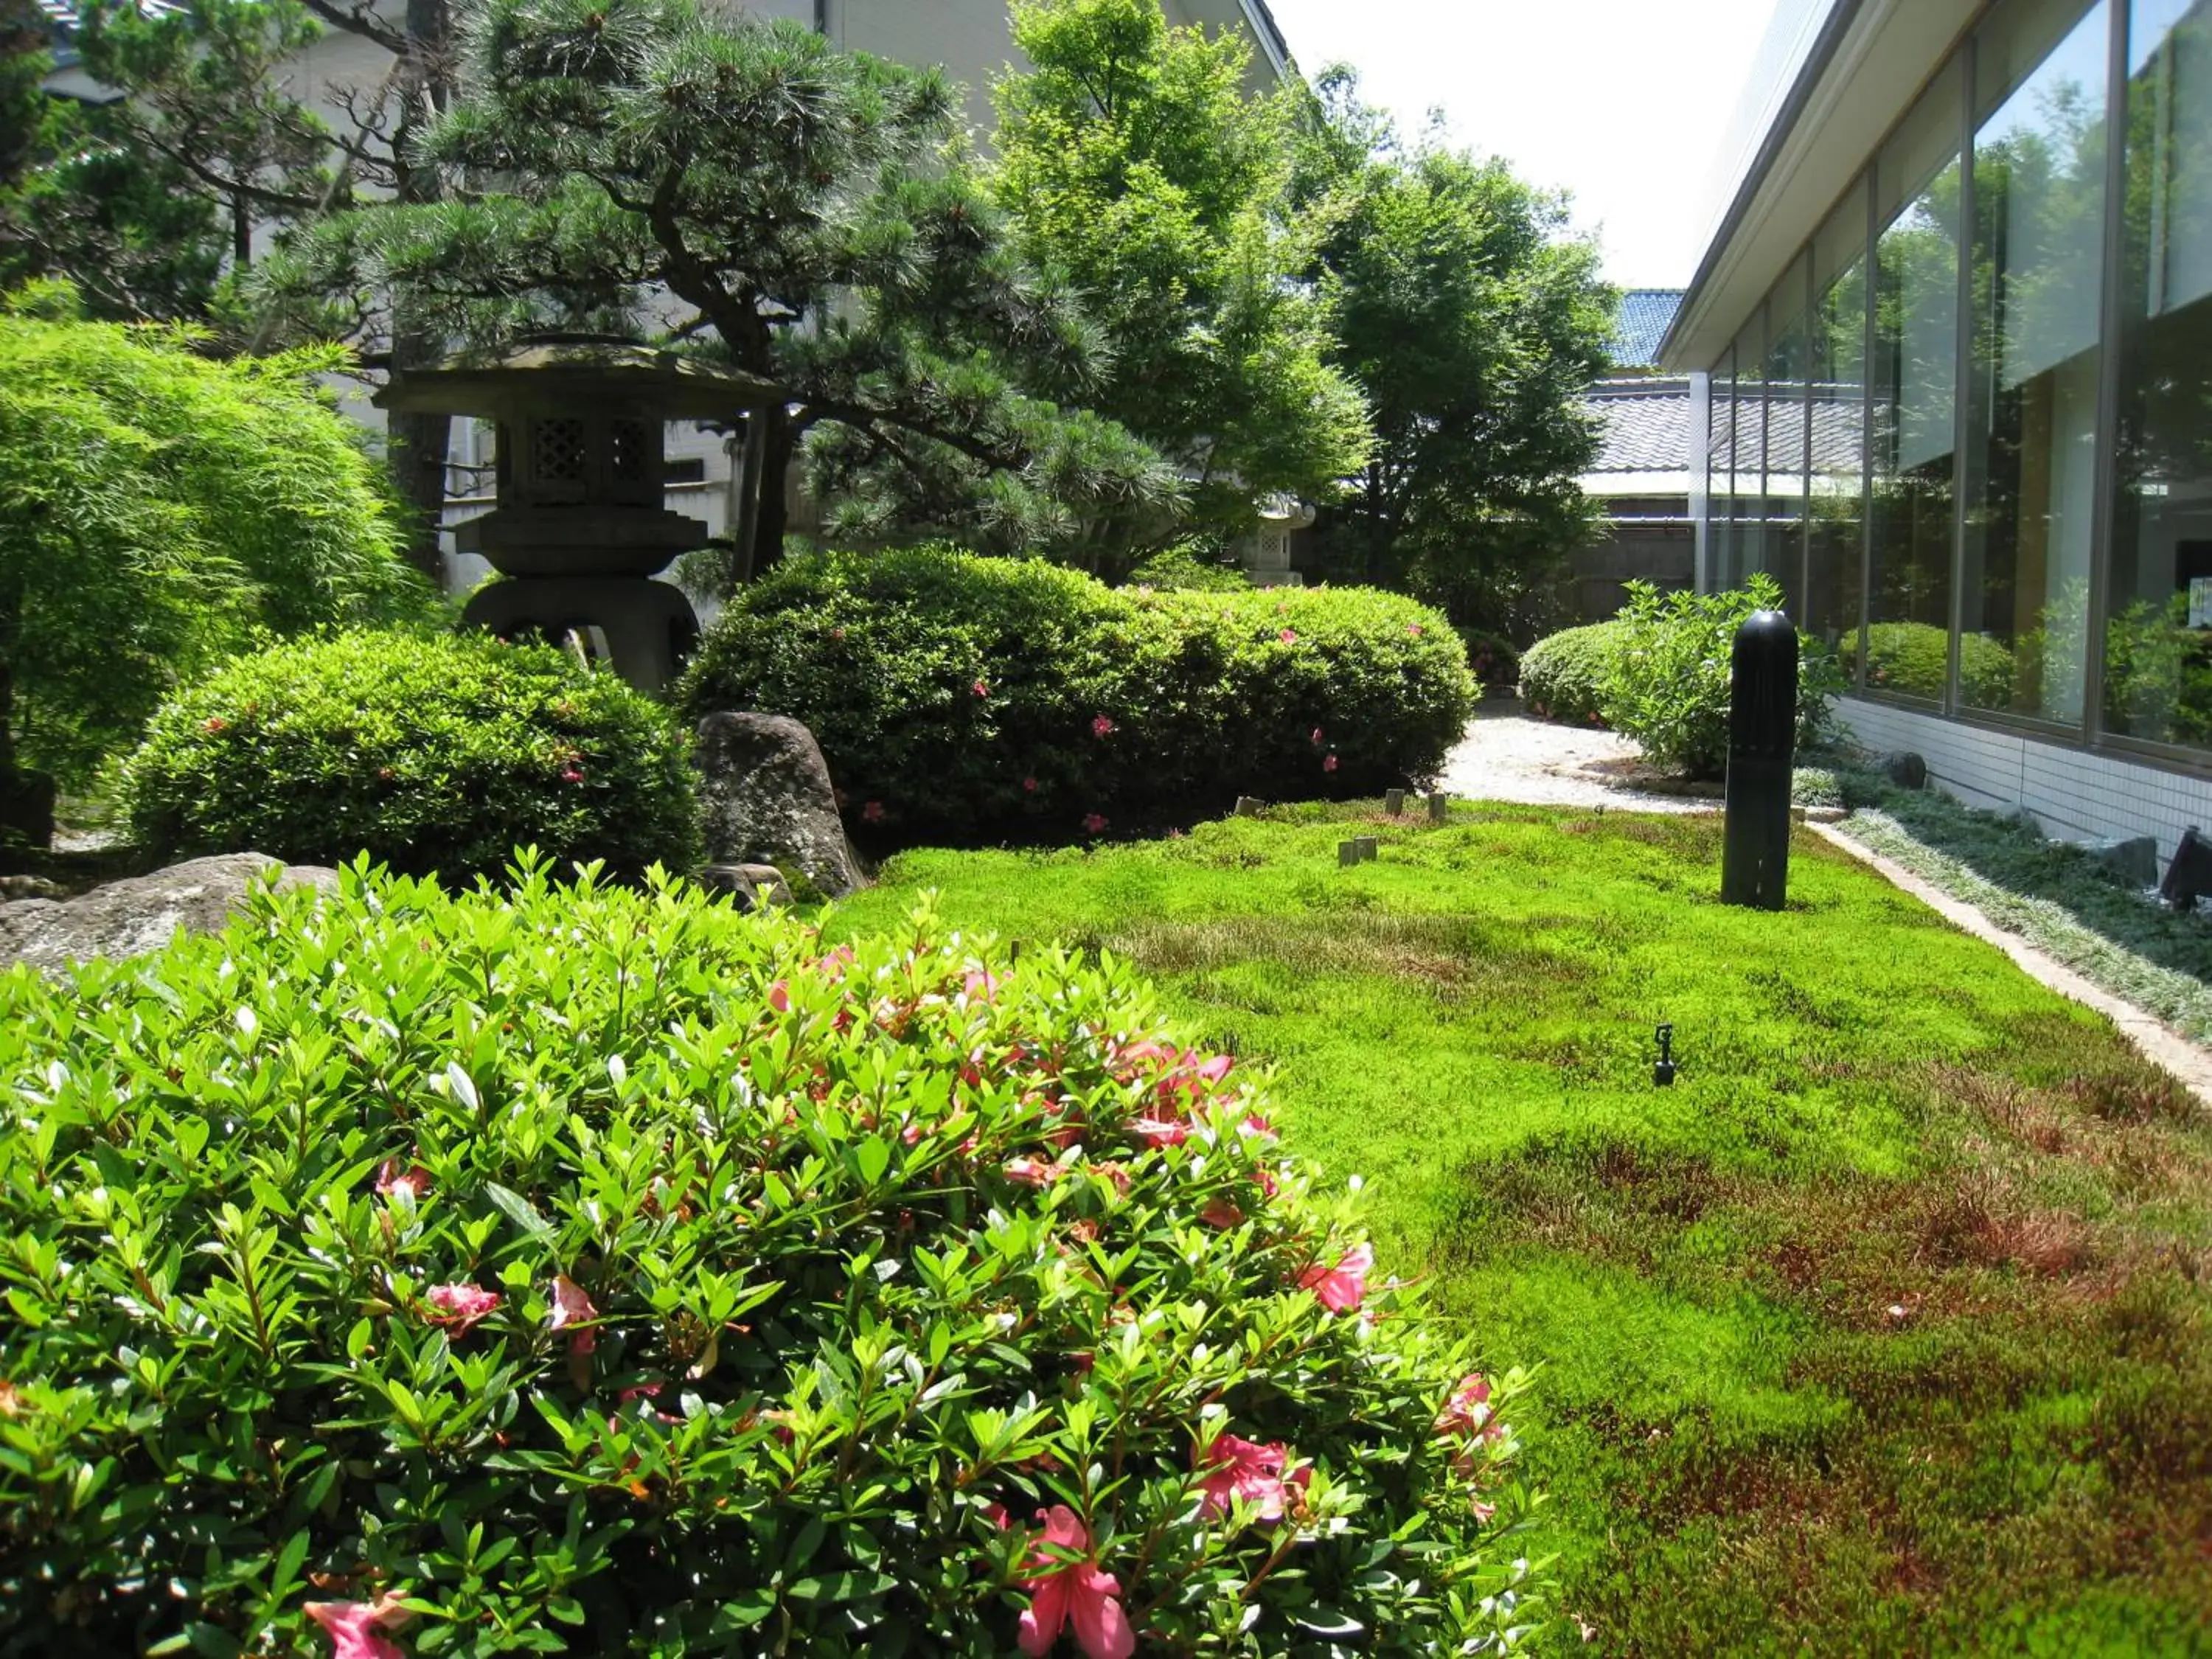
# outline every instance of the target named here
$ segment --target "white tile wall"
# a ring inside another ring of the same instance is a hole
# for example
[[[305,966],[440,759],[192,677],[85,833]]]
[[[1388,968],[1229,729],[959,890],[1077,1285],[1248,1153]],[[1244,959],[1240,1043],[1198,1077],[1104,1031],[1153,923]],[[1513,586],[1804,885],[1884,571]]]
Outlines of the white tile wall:
[[[2020,735],[2002,733],[1854,697],[1838,700],[1838,714],[1859,744],[1876,751],[1913,750],[1923,756],[1936,786],[1971,805],[2000,809],[2025,806],[2055,839],[2154,835],[2161,862],[2171,856],[2184,829],[2193,825],[2212,830],[2212,782],[2112,756],[2095,754]]]

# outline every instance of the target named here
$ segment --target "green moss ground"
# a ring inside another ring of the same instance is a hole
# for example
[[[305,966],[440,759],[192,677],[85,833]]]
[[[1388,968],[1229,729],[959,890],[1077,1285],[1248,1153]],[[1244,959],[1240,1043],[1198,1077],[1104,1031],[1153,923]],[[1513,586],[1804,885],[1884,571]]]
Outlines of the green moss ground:
[[[1367,1180],[1387,1267],[1434,1273],[1443,1310],[1475,1325],[1492,1364],[1541,1364],[1529,1473],[1553,1495],[1536,1552],[1559,1555],[1557,1649],[1609,1653],[2212,1653],[2212,1121],[2100,1018],[2063,1001],[1824,843],[1800,836],[1787,912],[1768,915],[1718,905],[1718,822],[1513,806],[1459,806],[1444,826],[1389,820],[1359,806],[1299,808],[1097,853],[906,854],[830,919],[832,931],[890,924],[927,889],[959,926],[1114,951],[1150,969],[1182,1030],[1273,1066],[1294,1150]],[[1652,1026],[1672,1021],[1683,1072],[1671,1091],[1652,1086]],[[1340,870],[1335,843],[1353,832],[1381,837],[1379,861]]]

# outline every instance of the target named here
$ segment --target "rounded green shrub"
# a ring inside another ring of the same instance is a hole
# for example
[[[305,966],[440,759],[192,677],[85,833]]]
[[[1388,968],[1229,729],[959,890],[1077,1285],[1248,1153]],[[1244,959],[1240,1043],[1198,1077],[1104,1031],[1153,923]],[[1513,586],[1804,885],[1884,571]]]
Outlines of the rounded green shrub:
[[[793,716],[812,729],[861,834],[888,841],[968,841],[1206,816],[1243,794],[1290,799],[1356,797],[1431,775],[1463,732],[1474,691],[1458,639],[1437,613],[1402,597],[1359,588],[1204,592],[1110,589],[1079,573],[1044,563],[924,550],[792,559],[745,591],[710,629],[678,695],[690,715],[744,709]]]
[[[501,871],[518,847],[532,846],[560,861],[603,860],[612,873],[634,878],[655,862],[685,869],[696,859],[697,804],[687,739],[665,708],[610,673],[588,672],[551,647],[507,646],[489,636],[353,632],[328,635],[241,656],[172,697],[156,714],[124,778],[131,824],[143,844],[163,857],[255,849],[289,862],[339,864],[363,853],[398,872],[461,880]]]
[[[341,1653],[933,1654],[1066,1651],[1486,1653],[1516,1646],[1531,1606],[1508,1408],[1525,1380],[1479,1377],[1410,1289],[1375,1278],[1351,1198],[1274,1143],[1266,1077],[1175,1045],[1126,968],[1041,949],[1010,960],[920,912],[895,934],[834,948],[788,915],[748,918],[672,883],[556,884],[538,865],[495,890],[345,872],[337,896],[264,892],[227,932],[51,983],[18,968],[0,992],[0,1595],[13,1652],[320,1653],[323,1631],[353,1632]]]
[[[1646,762],[1697,778],[1723,776],[1728,758],[1734,641],[1739,626],[1756,611],[1781,609],[1784,592],[1771,574],[1753,574],[1743,589],[1706,594],[1682,592],[1662,592],[1646,582],[1629,582],[1627,603],[1613,624],[1619,631],[1602,697],[1607,722],[1638,743]],[[1797,741],[1802,748],[1817,744],[1826,727],[1829,699],[1845,685],[1834,660],[1814,638],[1799,632]]]
[[[1948,634],[1944,628],[1921,623],[1875,623],[1867,629],[1867,689],[1936,700],[1942,698],[1948,671]],[[2013,653],[2001,641],[1979,635],[1966,635],[1961,641],[1961,677],[1970,707],[2007,708],[2012,701],[2014,670]],[[1858,653],[1857,636],[1847,632],[1838,646],[1839,664],[1845,676],[1855,676]]]
[[[1519,666],[1520,696],[1533,714],[1557,720],[1580,724],[1602,720],[1604,689],[1622,631],[1615,623],[1608,622],[1565,629],[1538,641],[1522,656]]]

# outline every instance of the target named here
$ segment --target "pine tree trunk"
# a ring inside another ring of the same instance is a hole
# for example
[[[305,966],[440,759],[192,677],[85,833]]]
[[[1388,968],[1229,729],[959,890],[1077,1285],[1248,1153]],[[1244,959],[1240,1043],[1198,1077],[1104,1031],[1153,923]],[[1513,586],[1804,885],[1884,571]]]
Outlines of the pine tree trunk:
[[[390,466],[405,510],[405,557],[435,586],[444,586],[440,532],[446,501],[452,417],[443,414],[394,414],[388,420]],[[395,151],[404,158],[397,173],[397,197],[403,202],[425,204],[437,200],[441,192],[435,169],[407,165],[404,160],[424,109],[442,112],[448,100],[447,53],[450,18],[447,0],[407,0],[405,25],[411,72],[400,77],[400,96],[407,101],[395,133]],[[394,304],[391,363],[395,371],[427,366],[443,356],[446,342],[415,325],[407,306]]]
[[[755,520],[752,576],[757,579],[781,562],[788,517],[787,502],[788,477],[796,450],[797,434],[787,411],[780,408],[757,413],[764,429],[760,483],[754,507]]]

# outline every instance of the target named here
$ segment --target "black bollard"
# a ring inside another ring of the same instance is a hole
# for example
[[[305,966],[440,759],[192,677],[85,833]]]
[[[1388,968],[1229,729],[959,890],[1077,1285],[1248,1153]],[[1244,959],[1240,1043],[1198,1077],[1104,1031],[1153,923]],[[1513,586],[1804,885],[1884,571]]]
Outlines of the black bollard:
[[[1741,623],[1734,640],[1722,899],[1728,903],[1779,911],[1785,905],[1798,679],[1798,641],[1795,627],[1781,611],[1759,611]]]

